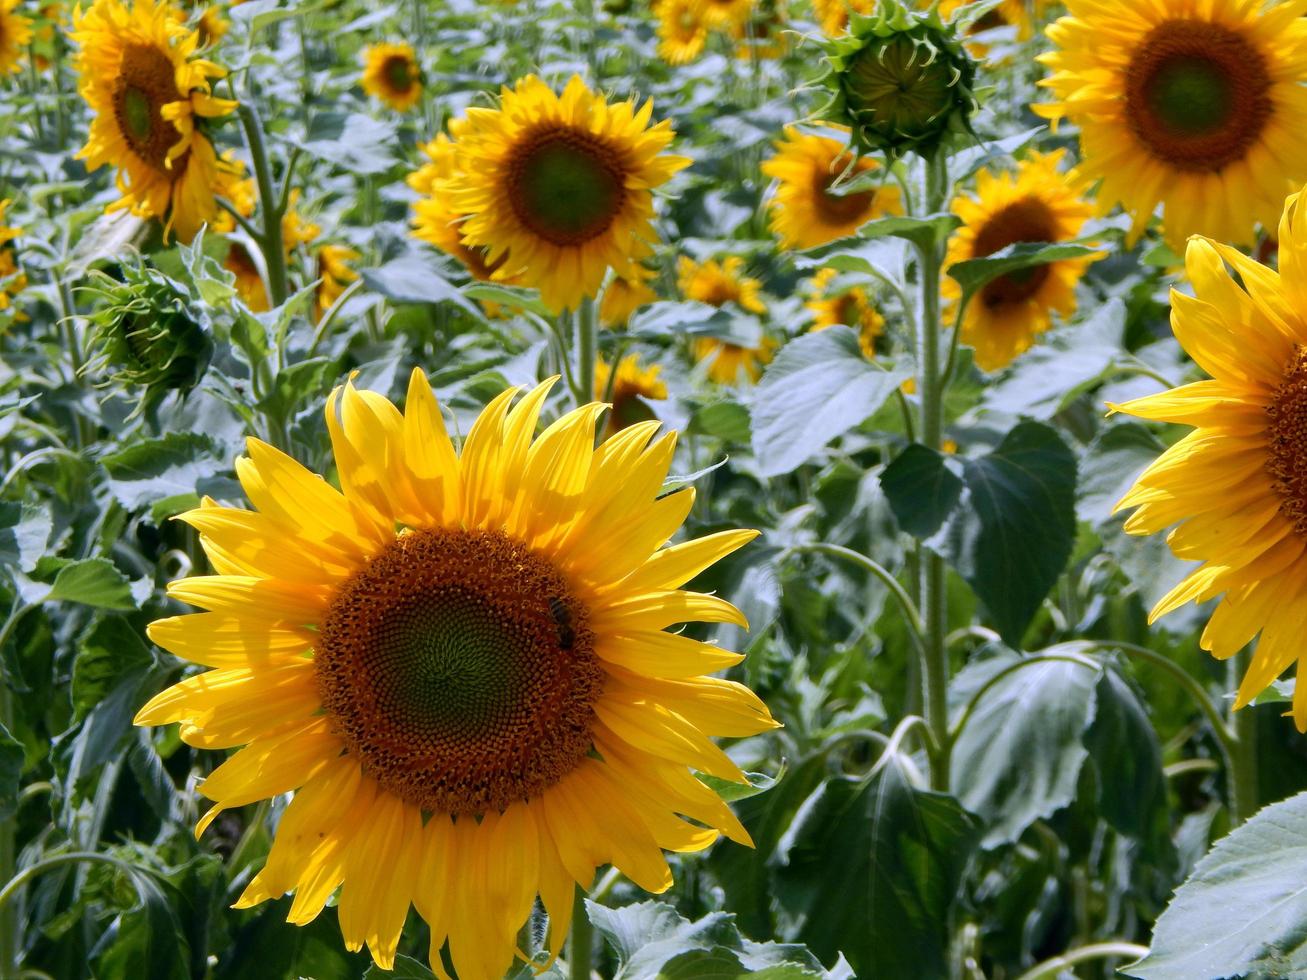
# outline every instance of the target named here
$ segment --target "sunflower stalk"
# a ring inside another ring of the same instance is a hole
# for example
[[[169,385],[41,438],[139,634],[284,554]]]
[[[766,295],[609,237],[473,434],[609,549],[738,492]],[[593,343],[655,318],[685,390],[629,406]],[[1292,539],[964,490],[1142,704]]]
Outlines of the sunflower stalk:
[[[1230,724],[1233,729],[1233,743],[1229,752],[1228,778],[1232,826],[1237,826],[1252,816],[1258,808],[1259,791],[1257,764],[1257,717],[1251,704],[1237,711],[1231,710]],[[1252,658],[1250,649],[1246,647],[1231,660],[1231,685],[1237,689],[1240,680],[1248,671]]]
[[[592,949],[593,943],[593,927],[585,907],[586,891],[578,886],[575,893],[571,926],[567,950],[569,980],[591,980]]]
[[[282,231],[282,219],[285,200],[275,189],[262,121],[256,109],[246,100],[240,103],[237,110],[245,135],[258,189],[262,227],[255,239],[264,257],[271,306],[277,307],[285,302],[289,294],[285,253]]]
[[[578,407],[592,401],[595,371],[597,344],[597,326],[595,305],[592,297],[584,297],[577,310],[576,320],[577,374],[575,381],[575,397]]]

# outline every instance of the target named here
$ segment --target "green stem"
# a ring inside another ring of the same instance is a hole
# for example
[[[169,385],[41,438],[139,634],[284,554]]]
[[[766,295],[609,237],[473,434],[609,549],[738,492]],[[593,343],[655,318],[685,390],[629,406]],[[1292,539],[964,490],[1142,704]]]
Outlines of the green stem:
[[[282,216],[280,195],[276,192],[267,151],[264,130],[259,113],[246,101],[241,101],[238,111],[252,162],[259,194],[262,229],[256,239],[264,257],[268,278],[269,296],[272,306],[280,306],[289,295],[285,251],[282,233]]]
[[[1059,975],[1076,964],[1096,959],[1115,957],[1127,957],[1137,959],[1147,954],[1148,948],[1137,944],[1121,941],[1115,941],[1087,945],[1041,962],[1019,976],[1016,980],[1041,980]]]
[[[1233,728],[1233,744],[1230,750],[1230,766],[1228,772],[1232,825],[1237,826],[1252,816],[1258,808],[1259,802],[1257,744],[1257,718],[1251,704],[1237,711],[1232,711],[1230,722]],[[1251,658],[1251,651],[1246,647],[1230,663],[1234,687],[1247,671]]]
[[[19,934],[18,909],[5,903],[5,894],[10,890],[7,886],[0,894],[0,977],[11,976],[18,964]],[[16,868],[16,813],[0,821],[0,881],[11,882]],[[5,663],[5,651],[10,637],[22,617],[36,606],[16,601],[0,630],[0,666]],[[6,732],[12,733],[14,725],[12,696],[9,680],[9,672],[6,666],[0,673],[0,721]]]
[[[99,862],[111,864],[132,875],[135,870],[125,862],[105,854],[85,851],[58,854],[42,859],[9,878],[0,893],[0,914],[8,914],[12,900],[27,882],[48,870],[67,864],[82,862]],[[13,970],[7,969],[4,974],[9,976]]]
[[[939,751],[931,757],[931,787],[940,791],[948,790],[950,744],[948,732],[947,685],[948,680],[946,578],[943,558],[918,543],[921,560],[920,587],[924,649],[922,674],[924,715]],[[919,437],[922,444],[936,451],[941,450],[943,437],[943,390],[940,357],[940,276],[944,253],[944,241],[933,240],[919,248],[919,268],[921,291],[921,313],[917,326],[917,392],[920,409]],[[943,207],[948,189],[947,163],[944,153],[937,153],[925,161],[926,176],[925,213],[936,213]]]
[[[585,906],[586,891],[578,886],[575,893],[572,920],[567,952],[569,980],[590,980],[591,974],[593,936],[593,926],[589,919]]]
[[[597,346],[597,330],[595,304],[592,298],[586,297],[582,301],[577,313],[576,324],[576,336],[577,356],[576,399],[578,406],[592,402]]]

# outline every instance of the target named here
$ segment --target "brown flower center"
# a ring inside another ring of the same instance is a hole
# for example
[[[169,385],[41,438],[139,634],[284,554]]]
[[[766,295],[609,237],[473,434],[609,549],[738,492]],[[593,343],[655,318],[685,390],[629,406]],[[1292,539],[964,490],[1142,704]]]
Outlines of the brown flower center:
[[[412,65],[408,58],[399,55],[388,57],[383,64],[382,72],[392,90],[400,94],[408,93],[416,80]]]
[[[972,253],[975,258],[988,256],[1018,242],[1051,242],[1056,240],[1054,215],[1043,201],[1033,197],[1026,197],[1018,200],[1000,210],[987,220],[975,238]],[[1039,291],[1051,273],[1051,264],[1043,264],[1012,272],[992,280],[981,291],[981,301],[990,308],[1024,301]]]
[[[479,814],[535,797],[575,768],[592,748],[593,706],[601,691],[603,673],[595,654],[586,611],[557,567],[498,531],[419,530],[400,536],[341,587],[324,621],[315,663],[320,695],[335,728],[367,773],[389,792],[432,813]]]
[[[624,160],[606,141],[586,131],[548,123],[527,134],[513,149],[508,166],[508,198],[516,217],[536,235],[557,246],[578,246],[606,232],[620,213],[626,197]]]
[[[850,156],[846,153],[833,161],[825,172],[819,169],[814,170],[813,198],[818,216],[825,224],[841,226],[860,224],[870,216],[876,193],[870,190],[843,194],[832,193],[831,187],[848,166]],[[868,167],[854,167],[855,174],[864,172]]]
[[[1176,169],[1197,172],[1215,172],[1242,158],[1264,130],[1272,111],[1269,69],[1260,51],[1241,34],[1223,25],[1197,20],[1171,20],[1158,25],[1142,40],[1127,69],[1125,115],[1132,133],[1153,156]]]
[[[1307,347],[1298,344],[1286,368],[1283,379],[1266,408],[1269,423],[1267,432],[1269,455],[1267,466],[1275,490],[1280,499],[1280,508],[1283,515],[1294,524],[1297,533],[1307,536]]]
[[[174,67],[165,53],[153,45],[130,45],[124,50],[113,98],[114,111],[119,131],[135,155],[154,169],[177,177],[185,171],[184,163],[189,151],[174,161],[171,172],[166,165],[167,153],[178,141],[180,134],[174,125],[162,117],[162,106],[184,98],[176,86]]]

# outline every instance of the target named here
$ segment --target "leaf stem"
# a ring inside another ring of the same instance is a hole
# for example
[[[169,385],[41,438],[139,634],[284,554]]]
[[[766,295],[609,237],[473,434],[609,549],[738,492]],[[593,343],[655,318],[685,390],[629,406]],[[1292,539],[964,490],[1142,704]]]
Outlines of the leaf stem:
[[[592,947],[593,941],[593,926],[589,918],[585,905],[586,891],[578,885],[575,893],[572,919],[567,951],[568,969],[569,980],[591,980]]]
[[[1147,954],[1148,948],[1137,944],[1123,941],[1108,941],[1084,946],[1044,961],[1038,964],[1019,976],[1016,980],[1041,980],[1058,975],[1075,964],[1097,959],[1116,957],[1129,957],[1137,959]]]
[[[576,322],[577,372],[574,394],[578,406],[586,404],[593,400],[592,396],[595,373],[597,338],[596,310],[593,298],[587,297],[582,300],[577,312]]]
[[[1258,808],[1259,795],[1257,745],[1257,717],[1249,705],[1237,711],[1232,708],[1230,722],[1233,729],[1233,743],[1229,749],[1229,767],[1227,775],[1229,785],[1232,826],[1237,826],[1252,816]],[[1251,658],[1250,648],[1244,647],[1231,662],[1232,688],[1236,686],[1248,669]]]

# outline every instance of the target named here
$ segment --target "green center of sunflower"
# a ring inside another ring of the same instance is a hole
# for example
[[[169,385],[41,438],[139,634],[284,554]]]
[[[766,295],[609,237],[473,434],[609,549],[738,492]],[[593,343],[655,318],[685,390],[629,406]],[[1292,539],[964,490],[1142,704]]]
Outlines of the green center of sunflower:
[[[1141,42],[1127,67],[1125,116],[1133,135],[1159,160],[1178,169],[1200,172],[1214,172],[1241,158],[1259,137],[1271,114],[1271,80],[1262,53],[1240,33],[1222,25],[1198,20],[1173,20],[1155,27]]]
[[[536,235],[555,245],[564,247],[581,245],[607,231],[621,211],[626,196],[623,161],[607,142],[592,134],[569,126],[547,125],[528,135],[512,152],[508,168],[508,193],[510,204],[519,220]]]
[[[1281,513],[1292,522],[1298,534],[1307,536],[1307,347],[1298,344],[1285,369],[1282,381],[1266,406],[1268,421],[1267,437],[1269,454],[1267,468],[1280,501]]]
[[[175,126],[162,118],[162,106],[183,99],[176,85],[174,68],[166,53],[151,45],[137,45],[127,46],[123,52],[113,95],[113,107],[119,133],[135,155],[152,168],[175,177],[184,172],[184,163],[189,151],[174,161],[171,173],[166,166],[167,154],[180,136]]]
[[[388,83],[395,92],[402,93],[408,93],[415,79],[411,64],[407,58],[400,56],[392,56],[385,61],[383,71]]]
[[[478,814],[537,796],[577,766],[590,750],[594,703],[600,692],[603,674],[596,657],[584,607],[571,592],[562,574],[549,562],[498,532],[423,530],[401,535],[340,588],[324,621],[315,663],[321,701],[350,752],[383,788],[431,813]]]
[[[976,235],[972,250],[972,258],[980,258],[991,255],[1010,245],[1020,242],[1042,243],[1056,241],[1056,219],[1045,202],[1033,197],[1027,197],[1018,200],[998,211],[987,220]],[[1038,292],[1051,274],[1052,263],[1020,269],[994,279],[983,287],[979,298],[990,309],[1027,300]]]

